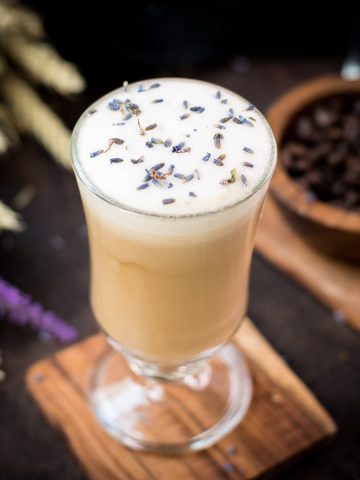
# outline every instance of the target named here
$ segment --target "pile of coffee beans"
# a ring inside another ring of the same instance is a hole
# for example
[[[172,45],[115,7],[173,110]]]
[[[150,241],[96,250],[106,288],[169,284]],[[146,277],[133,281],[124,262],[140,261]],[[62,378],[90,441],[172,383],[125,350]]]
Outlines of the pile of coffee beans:
[[[347,210],[360,211],[360,96],[348,95],[343,95],[320,100],[308,107],[297,116],[288,128],[282,145],[280,149],[280,159],[291,177],[299,183],[308,193],[307,197],[309,202],[319,200]]]

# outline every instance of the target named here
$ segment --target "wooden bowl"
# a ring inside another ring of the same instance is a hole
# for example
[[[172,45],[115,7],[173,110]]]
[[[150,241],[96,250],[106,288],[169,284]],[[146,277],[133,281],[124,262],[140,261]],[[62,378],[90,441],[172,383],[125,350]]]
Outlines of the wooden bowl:
[[[348,212],[344,210],[319,201],[309,203],[306,191],[291,178],[279,160],[271,183],[270,190],[280,207],[282,212],[297,231],[301,234],[304,239],[322,251],[326,253],[340,257],[344,259],[360,261],[360,213]],[[317,78],[301,85],[289,91],[272,104],[267,113],[267,117],[272,128],[280,149],[288,127],[294,118],[305,108],[318,100],[340,94],[360,93],[360,81],[346,81],[337,76],[332,75]]]

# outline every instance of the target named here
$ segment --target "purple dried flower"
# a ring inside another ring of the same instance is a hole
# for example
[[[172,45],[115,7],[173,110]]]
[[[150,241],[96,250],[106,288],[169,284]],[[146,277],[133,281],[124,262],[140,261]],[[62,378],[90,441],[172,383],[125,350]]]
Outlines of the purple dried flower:
[[[174,153],[179,153],[185,145],[185,142],[181,142],[177,145],[173,146],[172,151]]]
[[[190,109],[192,112],[201,113],[205,110],[205,108],[201,106],[193,106],[195,107],[191,107]]]
[[[45,311],[40,304],[32,302],[31,297],[22,292],[0,277],[0,316],[9,318],[7,319],[16,325],[23,326],[28,325],[37,330],[45,332],[49,334],[56,339],[64,343],[68,343],[77,339],[78,334],[75,328],[62,320],[51,311]]]
[[[101,149],[100,150],[90,153],[90,158],[94,158],[99,155],[105,152],[103,151],[105,150]]]
[[[113,99],[108,103],[108,107],[110,110],[117,111],[120,109],[121,101],[117,99]]]

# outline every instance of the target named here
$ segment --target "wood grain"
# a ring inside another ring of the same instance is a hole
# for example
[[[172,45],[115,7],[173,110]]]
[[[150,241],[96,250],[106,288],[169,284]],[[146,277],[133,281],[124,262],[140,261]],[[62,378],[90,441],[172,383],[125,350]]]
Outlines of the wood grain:
[[[345,317],[353,327],[360,329],[360,269],[358,264],[343,261],[322,253],[304,240],[300,236],[285,219],[281,213],[280,208],[272,198],[268,197],[265,203],[261,220],[260,220],[255,239],[256,249],[267,259],[299,281],[324,303],[334,310],[338,310],[343,313]]]
[[[331,418],[311,393],[261,335],[250,321],[246,320],[234,340],[245,353],[254,379],[254,395],[251,407],[245,419],[238,428],[216,445],[206,451],[182,456],[164,456],[140,453],[128,449],[109,436],[100,426],[90,410],[86,397],[89,374],[94,364],[107,347],[104,336],[97,335],[34,364],[26,373],[27,386],[52,426],[62,431],[90,480],[128,479],[226,479],[253,479],[277,470],[286,463],[335,434],[336,426]],[[178,422],[184,422],[184,428],[191,428],[188,416],[181,414],[182,406],[181,405],[173,412]],[[200,422],[203,414],[192,407],[191,421]],[[229,447],[236,447],[236,454],[230,454]]]

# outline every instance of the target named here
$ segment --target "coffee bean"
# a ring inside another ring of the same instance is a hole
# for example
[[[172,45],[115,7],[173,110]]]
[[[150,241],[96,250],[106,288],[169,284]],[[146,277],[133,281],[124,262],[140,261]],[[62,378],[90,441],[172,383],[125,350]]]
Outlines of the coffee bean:
[[[280,150],[280,159],[290,175],[306,190],[311,201],[320,200],[342,208],[360,211],[360,96],[350,95],[345,95],[322,99],[307,107],[294,119],[287,132]]]

